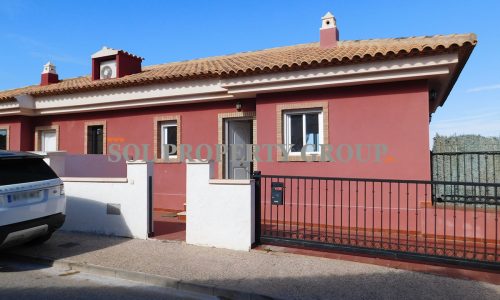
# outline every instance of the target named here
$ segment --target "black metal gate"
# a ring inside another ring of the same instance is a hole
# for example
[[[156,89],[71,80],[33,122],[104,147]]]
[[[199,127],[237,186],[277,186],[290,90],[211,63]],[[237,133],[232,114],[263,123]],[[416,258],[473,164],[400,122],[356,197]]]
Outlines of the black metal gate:
[[[253,172],[256,185],[256,241],[262,243],[291,245],[305,247],[333,249],[396,258],[405,258],[448,263],[500,270],[499,242],[498,235],[500,231],[499,217],[500,193],[500,184],[494,183],[394,180],[266,175],[259,172]]]

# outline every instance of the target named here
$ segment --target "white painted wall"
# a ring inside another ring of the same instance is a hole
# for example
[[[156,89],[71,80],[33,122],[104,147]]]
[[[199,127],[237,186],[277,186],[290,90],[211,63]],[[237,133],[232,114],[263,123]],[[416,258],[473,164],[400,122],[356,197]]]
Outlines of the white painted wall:
[[[44,160],[54,171],[59,177],[64,176],[65,172],[66,158],[66,152],[64,151],[59,151],[44,153],[46,152],[37,151],[33,151],[33,153],[34,153],[45,156]]]
[[[100,234],[146,239],[148,235],[148,176],[152,176],[152,162],[135,161],[137,162],[127,162],[126,169],[127,173],[126,178],[105,178],[73,177],[63,177],[67,199],[66,221],[61,230],[86,232]],[[120,205],[121,215],[107,214],[107,203]]]
[[[249,251],[255,239],[254,222],[255,218],[254,195],[254,180],[212,180],[214,172],[213,162],[187,162],[187,188],[186,192],[187,208],[186,241],[189,244],[238,250]]]

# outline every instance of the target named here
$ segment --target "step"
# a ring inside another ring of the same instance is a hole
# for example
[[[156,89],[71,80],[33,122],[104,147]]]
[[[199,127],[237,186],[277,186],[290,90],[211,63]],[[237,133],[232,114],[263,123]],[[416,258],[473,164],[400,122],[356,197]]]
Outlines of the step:
[[[187,214],[186,211],[181,212],[177,213],[177,216],[178,220],[182,221],[186,221]]]

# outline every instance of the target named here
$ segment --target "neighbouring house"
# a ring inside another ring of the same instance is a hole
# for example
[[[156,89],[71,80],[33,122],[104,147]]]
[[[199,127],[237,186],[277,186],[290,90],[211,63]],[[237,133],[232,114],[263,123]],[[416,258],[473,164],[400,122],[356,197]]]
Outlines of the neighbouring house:
[[[444,103],[477,42],[475,34],[459,34],[363,40],[340,40],[335,18],[329,13],[323,17],[318,42],[142,67],[142,58],[127,52],[106,47],[92,55],[89,64],[92,74],[75,78],[59,79],[54,64],[44,65],[40,84],[0,92],[0,149],[29,151],[65,151],[72,154],[108,155],[112,144],[121,149],[130,144],[146,147],[148,157],[154,160],[154,209],[181,211],[186,200],[186,166],[179,155],[165,163],[165,144],[181,145],[254,144],[261,145],[294,144],[289,159],[285,160],[278,147],[269,147],[270,155],[260,162],[236,163],[226,153],[215,167],[215,176],[219,178],[248,178],[253,170],[259,170],[267,174],[430,180],[429,124],[432,114]],[[300,154],[301,146],[306,145],[306,160],[318,154],[321,144],[337,145],[342,157],[348,158],[355,145],[386,145],[380,159],[327,162],[305,162]],[[130,158],[138,159],[135,147],[128,147]],[[204,147],[202,155],[209,155]]]

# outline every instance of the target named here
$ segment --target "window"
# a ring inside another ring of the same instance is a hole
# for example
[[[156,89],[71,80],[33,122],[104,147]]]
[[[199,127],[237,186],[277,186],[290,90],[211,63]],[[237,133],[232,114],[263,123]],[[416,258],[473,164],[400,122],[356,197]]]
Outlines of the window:
[[[167,145],[173,145],[177,146],[177,122],[175,121],[165,121],[160,123],[161,133],[161,158],[163,159],[167,158],[167,154],[169,153],[170,149]],[[174,156],[174,158],[177,154],[177,149],[174,153],[170,154],[170,156]]]
[[[87,154],[103,154],[104,152],[104,126],[102,125],[93,125],[87,127]]]
[[[85,154],[107,154],[107,131],[106,120],[96,121],[85,122],[84,126],[85,130],[83,137],[84,141],[84,146],[83,150]]]
[[[4,128],[0,128],[0,150],[8,150],[8,129]]]
[[[314,102],[304,101],[302,102],[295,102],[276,104],[276,126],[281,129],[276,132],[276,138],[277,144],[294,144],[298,145],[289,150],[290,156],[285,155],[280,151],[276,151],[276,159],[281,162],[298,161],[306,161],[300,151],[305,144],[311,144],[303,151],[310,157],[321,153],[320,144],[329,144],[329,108],[328,101],[322,101]]]
[[[57,151],[57,134],[56,130],[41,130],[40,133],[40,151],[46,152],[53,151]]]
[[[177,155],[181,142],[181,115],[167,115],[165,116],[158,116],[153,119],[154,129],[154,157],[157,163],[179,163],[181,158]],[[176,149],[167,146],[169,145],[175,145]],[[166,158],[168,153],[168,159]]]
[[[57,178],[57,176],[51,168],[40,158],[7,158],[5,159],[0,159],[0,185],[6,185],[23,183],[37,181],[47,180]]]
[[[321,111],[293,111],[284,113],[285,120],[284,135],[286,145],[294,144],[289,152],[297,154],[301,152],[303,147],[306,146],[305,151],[307,153],[320,153],[319,145],[323,143],[323,119]]]

